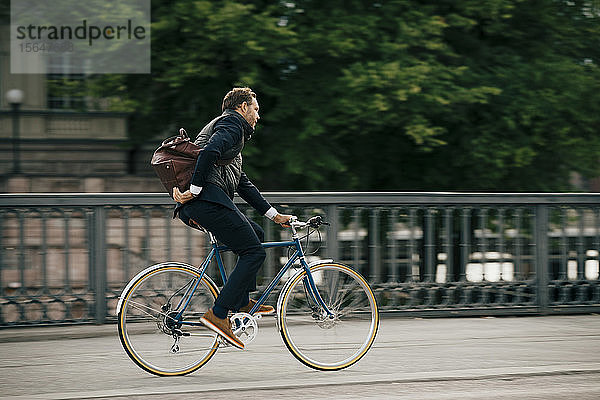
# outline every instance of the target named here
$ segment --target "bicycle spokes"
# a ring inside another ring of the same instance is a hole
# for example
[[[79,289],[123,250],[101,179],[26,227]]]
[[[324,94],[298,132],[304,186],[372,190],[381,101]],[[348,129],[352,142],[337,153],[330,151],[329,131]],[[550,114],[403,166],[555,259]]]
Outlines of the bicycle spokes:
[[[295,357],[312,368],[324,370],[336,370],[350,366],[360,359],[372,345],[376,334],[379,320],[376,302],[373,293],[364,279],[357,273],[344,265],[332,263],[313,266],[311,270],[316,289],[331,313],[320,307],[316,310],[310,287],[307,288],[305,272],[294,279],[282,294],[282,305],[279,315],[280,331],[284,341]]]
[[[141,275],[124,298],[119,313],[119,332],[121,340],[127,353],[134,362],[147,371],[159,375],[181,375],[191,372],[200,367],[210,359],[218,347],[217,336],[200,324],[199,319],[214,303],[218,291],[209,281],[199,280],[198,271],[190,267],[172,264],[150,268],[147,273]]]

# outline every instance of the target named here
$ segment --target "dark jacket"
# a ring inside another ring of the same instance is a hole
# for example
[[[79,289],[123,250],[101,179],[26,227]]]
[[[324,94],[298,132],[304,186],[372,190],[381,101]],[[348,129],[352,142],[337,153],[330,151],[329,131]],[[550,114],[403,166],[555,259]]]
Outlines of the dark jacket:
[[[199,165],[196,169],[196,173],[191,182],[201,187],[207,183],[211,183],[221,188],[229,197],[233,199],[242,171],[242,151],[246,138],[250,138],[253,132],[252,128],[243,117],[233,110],[226,110],[222,115],[214,119],[204,127],[198,135],[194,143],[210,154],[205,154],[197,161],[209,163],[205,166]],[[193,182],[202,182],[199,185]],[[203,171],[201,177],[199,171]]]
[[[194,201],[201,200],[215,202],[233,210],[237,209],[233,202],[235,192],[262,215],[268,210],[271,206],[243,172],[241,151],[245,141],[249,140],[254,130],[246,120],[238,113],[232,110],[226,110],[222,115],[209,123],[199,134],[196,143],[204,146],[197,160],[194,174],[191,181],[193,185],[202,187],[202,191]],[[218,165],[220,160],[227,160],[228,165]],[[212,134],[210,128],[212,124]]]

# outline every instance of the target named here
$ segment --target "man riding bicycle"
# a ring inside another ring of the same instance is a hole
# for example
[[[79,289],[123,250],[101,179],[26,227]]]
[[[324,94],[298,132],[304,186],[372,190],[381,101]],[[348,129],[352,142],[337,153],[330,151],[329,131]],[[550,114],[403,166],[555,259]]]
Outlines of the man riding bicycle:
[[[250,140],[259,117],[259,105],[254,92],[249,88],[234,88],[224,96],[222,107],[222,115],[214,119],[201,130],[195,143],[204,147],[198,158],[192,179],[190,189],[182,193],[175,187],[172,197],[177,201],[176,212],[184,223],[195,228],[201,227],[209,231],[221,242],[229,247],[239,257],[237,263],[211,309],[204,314],[201,321],[205,326],[220,335],[229,343],[243,350],[244,344],[232,331],[228,315],[229,311],[249,312],[256,302],[249,298],[249,292],[256,290],[256,275],[266,256],[265,249],[260,245],[264,238],[264,232],[260,226],[246,217],[233,202],[235,192],[261,214],[281,225],[289,221],[291,215],[280,214],[268,202],[243,172],[241,152],[245,142]],[[257,312],[261,314],[273,314],[275,309],[271,306],[261,305]]]

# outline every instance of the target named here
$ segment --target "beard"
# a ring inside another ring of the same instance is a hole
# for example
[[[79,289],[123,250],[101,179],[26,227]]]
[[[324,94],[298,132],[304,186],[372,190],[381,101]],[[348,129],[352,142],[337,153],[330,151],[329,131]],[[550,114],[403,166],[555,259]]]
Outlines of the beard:
[[[244,116],[244,117],[251,126],[253,128],[255,128],[256,122],[257,122],[255,118],[254,117],[251,112],[250,112],[245,115]]]

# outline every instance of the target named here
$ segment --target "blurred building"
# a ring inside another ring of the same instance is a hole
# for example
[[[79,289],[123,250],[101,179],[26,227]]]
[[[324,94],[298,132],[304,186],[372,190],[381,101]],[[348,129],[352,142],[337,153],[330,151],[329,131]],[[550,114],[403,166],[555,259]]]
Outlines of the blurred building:
[[[127,140],[127,114],[108,111],[102,101],[86,97],[74,88],[87,77],[83,74],[69,74],[65,58],[69,54],[62,54],[51,60],[53,72],[62,72],[49,74],[10,74],[10,41],[3,39],[0,44],[0,192],[154,192],[163,190],[148,163],[149,149],[139,151],[132,149]],[[0,27],[0,38],[9,38],[9,30],[7,25]],[[12,90],[11,94],[20,93],[16,98],[6,94]]]

